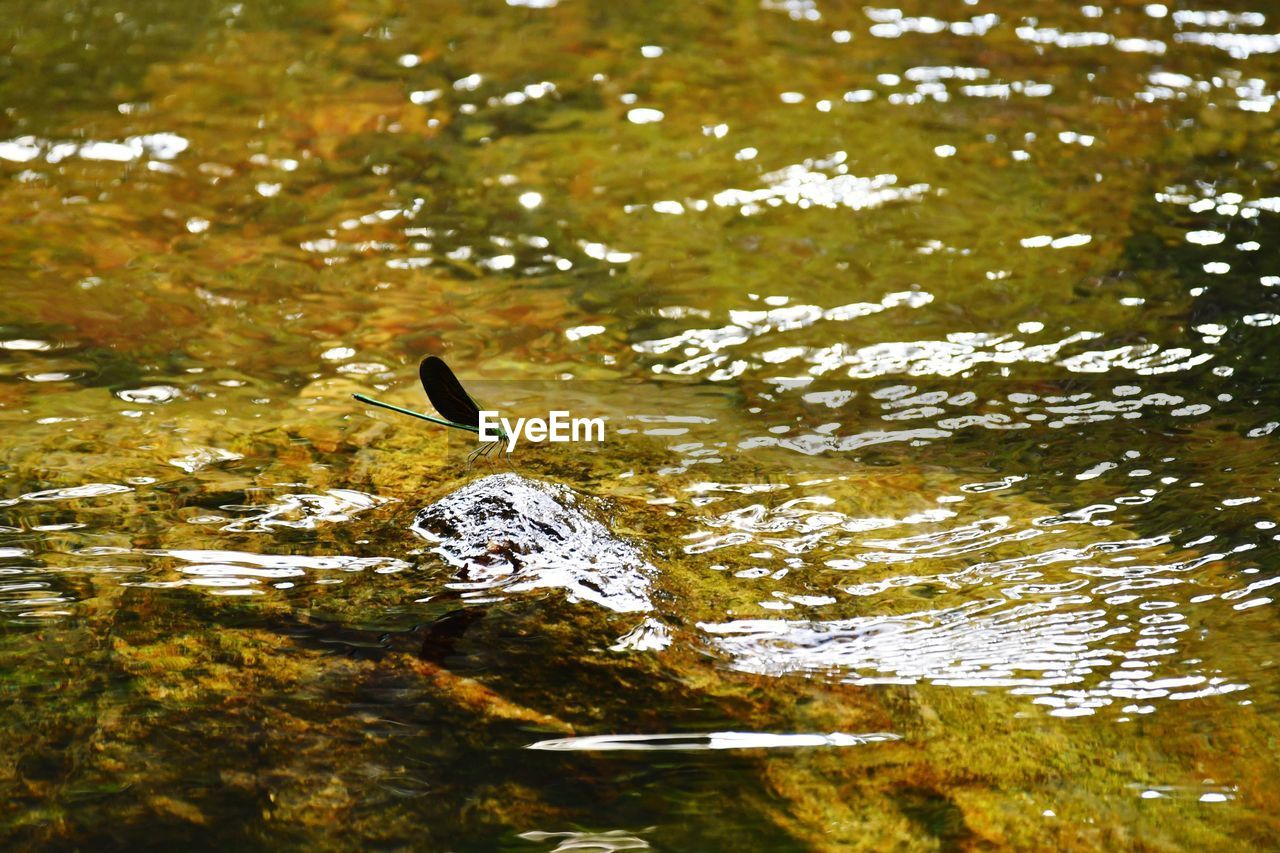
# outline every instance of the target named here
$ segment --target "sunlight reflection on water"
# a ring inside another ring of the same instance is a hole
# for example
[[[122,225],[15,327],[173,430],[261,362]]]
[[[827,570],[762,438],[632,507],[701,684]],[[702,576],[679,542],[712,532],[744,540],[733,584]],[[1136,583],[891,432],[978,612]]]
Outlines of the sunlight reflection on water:
[[[15,322],[0,327],[0,405],[16,437],[0,519],[0,607],[15,618],[64,618],[95,593],[72,580],[78,572],[144,589],[193,586],[220,594],[273,594],[357,572],[401,573],[413,563],[323,538],[363,534],[379,507],[419,508],[419,495],[377,469],[382,436],[345,444],[354,430],[385,425],[352,412],[350,391],[404,387],[420,354],[442,348],[479,372],[593,377],[655,390],[725,389],[721,399],[662,412],[623,387],[617,435],[664,448],[657,460],[628,447],[596,490],[633,493],[692,527],[666,556],[712,573],[729,605],[688,602],[701,642],[743,671],[844,681],[1008,688],[1057,714],[1144,714],[1164,702],[1243,691],[1255,676],[1219,637],[1226,624],[1256,627],[1274,602],[1276,425],[1267,361],[1280,322],[1273,151],[1276,37],[1266,12],[1142,7],[997,7],[931,14],[890,7],[847,9],[801,0],[752,6],[752,25],[803,43],[809,66],[745,66],[722,78],[674,25],[589,52],[558,43],[543,56],[465,50],[441,62],[431,32],[386,30],[396,50],[367,59],[389,85],[369,115],[311,109],[262,125],[280,106],[256,103],[228,146],[204,125],[218,98],[190,117],[157,97],[110,104],[107,119],[68,118],[66,132],[17,123],[0,145],[26,283],[14,281]],[[620,612],[653,610],[663,565],[604,594],[581,581],[591,571],[563,555],[516,581],[508,566],[448,582],[474,602],[552,586]],[[510,0],[503,11],[534,27],[576,11],[549,0]],[[771,57],[773,49],[732,33],[698,50]],[[618,646],[656,651],[672,642],[659,622]],[[320,540],[348,556],[313,556]]]

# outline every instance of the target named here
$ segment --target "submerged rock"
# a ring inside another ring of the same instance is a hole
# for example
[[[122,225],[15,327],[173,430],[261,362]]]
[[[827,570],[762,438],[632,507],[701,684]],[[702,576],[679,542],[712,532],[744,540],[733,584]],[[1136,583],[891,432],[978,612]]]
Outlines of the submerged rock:
[[[655,571],[638,547],[616,536],[592,514],[577,495],[565,486],[531,480],[512,472],[479,478],[421,510],[416,517],[412,531],[433,544],[433,550],[458,571],[460,580],[450,585],[453,589],[522,591],[542,589],[562,589],[571,601],[588,601],[617,612],[652,612],[650,575]],[[642,648],[660,647],[647,620]]]

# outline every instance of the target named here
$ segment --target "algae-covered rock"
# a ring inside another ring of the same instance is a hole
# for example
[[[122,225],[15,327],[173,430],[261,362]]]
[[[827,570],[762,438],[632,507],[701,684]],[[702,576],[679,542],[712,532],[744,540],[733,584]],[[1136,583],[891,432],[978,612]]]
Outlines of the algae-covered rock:
[[[482,590],[500,587],[511,592],[548,588],[563,589],[571,601],[588,601],[617,612],[651,612],[650,575],[655,571],[635,545],[617,537],[589,513],[582,501],[564,486],[530,480],[512,473],[491,475],[472,482],[418,512],[413,528],[416,533],[434,544],[433,550],[459,571],[461,581],[450,585],[455,589]]]

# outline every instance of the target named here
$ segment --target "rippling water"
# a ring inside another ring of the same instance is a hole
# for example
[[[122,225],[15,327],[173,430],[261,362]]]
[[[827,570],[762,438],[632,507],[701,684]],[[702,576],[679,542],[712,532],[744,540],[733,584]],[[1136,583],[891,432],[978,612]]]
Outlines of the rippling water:
[[[1280,328],[1276,98],[1280,21],[1268,8],[937,2],[895,8],[797,0],[636,6],[572,0],[493,3],[118,2],[0,4],[0,217],[0,745],[0,833],[16,846],[121,846],[198,838],[255,846],[332,842],[339,824],[357,846],[493,849],[836,849],[863,846],[1267,847],[1275,844],[1277,469],[1276,335]],[[451,545],[413,522],[423,506],[467,517],[465,442],[355,405],[354,391],[422,408],[414,367],[425,353],[442,354],[483,398],[526,415],[562,407],[609,422],[605,444],[523,446],[516,470],[584,496],[583,553],[470,577],[463,569],[501,533],[479,524]],[[636,556],[600,585],[586,579],[595,551]]]

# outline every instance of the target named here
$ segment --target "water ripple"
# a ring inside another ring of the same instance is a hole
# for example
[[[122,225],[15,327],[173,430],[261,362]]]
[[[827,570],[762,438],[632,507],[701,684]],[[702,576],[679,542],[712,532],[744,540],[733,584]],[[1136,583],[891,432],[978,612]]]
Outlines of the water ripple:
[[[824,734],[743,732],[724,732],[673,734],[617,734],[577,737],[539,741],[525,747],[533,750],[556,751],[691,751],[714,750],[768,749],[808,747],[842,747],[857,746],[902,740],[899,735],[888,733],[851,734],[839,732]]]

